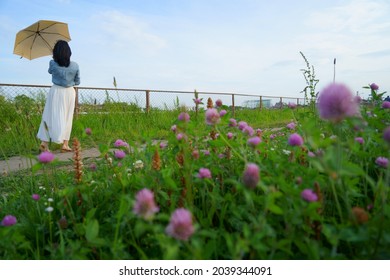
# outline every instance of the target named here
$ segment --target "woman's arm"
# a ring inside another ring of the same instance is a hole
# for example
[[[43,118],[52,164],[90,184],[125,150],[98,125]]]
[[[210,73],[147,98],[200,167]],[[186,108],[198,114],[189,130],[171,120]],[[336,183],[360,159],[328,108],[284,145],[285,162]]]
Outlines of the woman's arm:
[[[52,60],[49,62],[49,66],[48,73],[51,74],[52,74],[54,66],[54,60]]]
[[[79,85],[80,83],[80,72],[78,67],[77,70],[74,80],[75,84],[75,85]]]

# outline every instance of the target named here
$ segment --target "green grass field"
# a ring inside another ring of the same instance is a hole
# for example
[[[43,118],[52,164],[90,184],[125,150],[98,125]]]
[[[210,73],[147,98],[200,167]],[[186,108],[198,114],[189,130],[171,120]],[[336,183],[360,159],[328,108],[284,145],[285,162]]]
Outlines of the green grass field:
[[[86,135],[84,131],[87,126],[93,130],[96,142],[109,144],[119,137],[131,142],[143,142],[147,139],[165,139],[170,132],[170,128],[180,112],[181,108],[170,110],[152,109],[147,113],[140,107],[134,104],[110,103],[96,110],[93,106],[80,107],[83,113],[74,116],[72,136],[81,140],[83,147],[90,147],[94,145]],[[0,121],[0,128],[3,132],[0,136],[0,158],[4,159],[16,155],[22,155],[37,154],[40,141],[36,137],[44,104],[42,99],[34,100],[25,96],[19,96],[12,101],[0,96],[0,110],[2,117]],[[261,110],[247,109],[236,110],[234,117],[238,120],[245,120],[255,128],[268,128],[284,126],[294,118],[290,109],[265,109]],[[204,119],[204,110],[200,110],[197,117],[194,111],[188,112],[192,118]],[[199,121],[199,133],[206,128],[205,122]],[[58,145],[52,144],[51,149],[59,149]]]

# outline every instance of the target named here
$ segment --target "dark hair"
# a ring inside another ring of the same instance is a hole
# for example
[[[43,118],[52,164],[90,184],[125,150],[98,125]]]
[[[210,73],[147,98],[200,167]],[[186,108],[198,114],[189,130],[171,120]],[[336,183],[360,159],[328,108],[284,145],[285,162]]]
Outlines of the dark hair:
[[[61,66],[68,67],[70,63],[71,51],[71,50],[67,42],[62,40],[58,40],[60,41],[57,41],[53,49],[53,58],[55,62],[56,62]]]

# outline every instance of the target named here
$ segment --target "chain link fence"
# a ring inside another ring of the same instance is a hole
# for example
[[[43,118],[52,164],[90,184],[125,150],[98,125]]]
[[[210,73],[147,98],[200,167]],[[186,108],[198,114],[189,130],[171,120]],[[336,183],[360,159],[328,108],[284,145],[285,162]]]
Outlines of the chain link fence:
[[[76,87],[77,96],[76,103],[76,113],[85,113],[91,110],[99,110],[103,111],[111,105],[117,106],[123,104],[125,109],[129,105],[137,107],[145,112],[152,110],[172,110],[185,107],[187,111],[195,109],[195,104],[193,100],[195,97],[195,92],[185,91],[170,91],[156,90],[134,89],[110,88]],[[281,97],[258,95],[237,93],[215,92],[197,92],[199,99],[202,99],[202,104],[198,108],[206,108],[208,99],[211,98],[213,102],[220,99],[224,105],[228,106],[234,114],[235,110],[246,109],[279,109],[284,108],[290,104],[294,104],[299,107],[305,105],[307,101],[303,98],[289,97]],[[50,86],[46,85],[0,84],[0,95],[8,99],[12,100],[19,96],[25,96],[37,100],[45,101],[46,95],[50,90]]]

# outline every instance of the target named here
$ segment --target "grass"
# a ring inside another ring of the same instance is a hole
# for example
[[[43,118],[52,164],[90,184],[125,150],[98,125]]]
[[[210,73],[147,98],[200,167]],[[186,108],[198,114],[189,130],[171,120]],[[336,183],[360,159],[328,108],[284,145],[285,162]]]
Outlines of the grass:
[[[129,142],[145,142],[148,138],[163,139],[168,136],[172,123],[177,117],[181,109],[177,108],[173,110],[162,110],[153,108],[147,113],[140,107],[135,104],[109,103],[98,109],[92,106],[81,107],[81,114],[75,116],[73,124],[72,136],[83,140],[83,147],[92,147],[95,145],[85,134],[85,128],[89,127],[94,130],[95,137],[94,142],[108,144],[118,138],[126,139]],[[34,100],[25,96],[20,96],[12,101],[0,96],[0,111],[3,117],[0,122],[0,126],[3,132],[0,136],[0,158],[5,159],[11,156],[37,154],[40,141],[36,137],[37,132],[41,118],[44,102],[40,99]],[[256,110],[248,109],[236,111],[236,119],[247,119],[254,127],[274,127],[283,126],[293,118],[290,110],[282,109],[284,110],[264,109],[262,111]],[[60,149],[59,145],[53,143],[50,148],[53,150]],[[199,131],[204,130],[206,126],[203,122],[200,122]],[[195,111],[190,112],[191,117],[195,117]]]
[[[202,110],[187,112],[190,118],[178,119],[181,108],[172,111],[144,113],[115,109],[109,114],[94,112],[81,115],[75,120],[73,134],[79,139],[72,142],[75,150],[72,171],[57,170],[56,162],[38,163],[31,170],[31,177],[24,174],[11,174],[0,179],[0,211],[3,221],[0,231],[0,259],[205,259],[390,259],[390,208],[389,204],[390,166],[377,158],[389,158],[390,144],[383,134],[390,123],[389,112],[378,103],[360,107],[361,116],[348,117],[338,122],[321,119],[315,110],[292,109],[261,111],[253,110],[237,111],[235,117],[226,105],[211,111]],[[79,145],[99,147],[101,157],[87,164],[80,157]],[[12,151],[30,153],[37,141],[29,136]],[[33,134],[36,130],[26,125],[19,129],[23,136]],[[292,135],[301,136],[303,143],[293,144],[289,141]],[[247,126],[232,126],[231,118],[247,122]],[[15,123],[9,126],[13,143],[16,138]],[[277,132],[268,129],[273,126],[281,127]],[[87,127],[91,128],[92,135],[84,134]],[[223,110],[227,110],[227,115],[218,115]],[[295,125],[286,127],[292,120]],[[360,136],[364,142],[355,141]],[[138,149],[141,142],[144,148]]]

